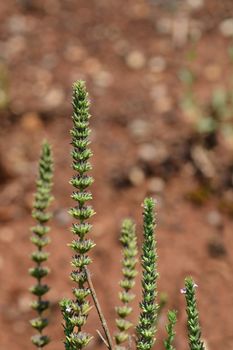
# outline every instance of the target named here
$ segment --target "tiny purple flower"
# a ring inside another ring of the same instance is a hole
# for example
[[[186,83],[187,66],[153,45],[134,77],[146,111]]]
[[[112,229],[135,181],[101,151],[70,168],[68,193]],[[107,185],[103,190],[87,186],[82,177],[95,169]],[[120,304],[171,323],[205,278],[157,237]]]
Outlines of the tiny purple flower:
[[[180,291],[181,294],[185,294],[186,292],[186,288],[181,288]]]
[[[186,288],[181,288],[180,291],[181,294],[186,294]],[[199,287],[198,286],[195,282],[193,286],[195,287],[193,288],[195,288]]]
[[[66,310],[67,313],[70,313],[72,311],[71,307],[67,307]]]

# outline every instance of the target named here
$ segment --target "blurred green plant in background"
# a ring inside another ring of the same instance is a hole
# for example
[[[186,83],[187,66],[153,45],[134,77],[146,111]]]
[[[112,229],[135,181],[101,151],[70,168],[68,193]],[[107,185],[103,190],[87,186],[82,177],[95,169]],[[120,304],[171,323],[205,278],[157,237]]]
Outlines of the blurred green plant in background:
[[[196,55],[189,57],[190,64],[184,67],[179,71],[178,76],[183,85],[184,91],[180,104],[184,114],[192,125],[195,132],[196,132],[203,138],[211,137],[216,139],[214,143],[218,143],[217,138],[221,137],[228,145],[232,145],[233,133],[233,78],[230,79],[229,86],[225,87],[219,84],[214,87],[211,92],[209,98],[204,101],[197,97],[195,84],[199,81],[190,62],[196,59]],[[228,51],[229,58],[233,64],[233,48],[231,45]]]

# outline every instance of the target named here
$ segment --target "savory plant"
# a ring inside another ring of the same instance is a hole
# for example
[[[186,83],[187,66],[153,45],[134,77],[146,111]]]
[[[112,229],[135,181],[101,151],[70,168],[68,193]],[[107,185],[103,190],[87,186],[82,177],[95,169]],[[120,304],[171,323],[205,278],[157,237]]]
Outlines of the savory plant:
[[[42,297],[48,292],[49,288],[47,284],[42,284],[42,279],[49,273],[49,269],[42,264],[48,259],[48,253],[43,250],[44,247],[48,245],[50,240],[47,235],[49,228],[46,224],[52,215],[46,211],[52,199],[51,193],[53,170],[53,164],[50,144],[44,141],[39,164],[39,172],[37,182],[37,189],[34,200],[32,215],[36,221],[36,225],[30,229],[33,234],[31,238],[32,243],[36,246],[36,250],[32,253],[31,258],[35,264],[35,266],[29,270],[30,275],[36,279],[36,284],[30,289],[31,293],[35,295],[38,298],[32,302],[31,307],[36,311],[38,316],[30,321],[33,328],[37,330],[39,334],[32,336],[32,342],[40,349],[49,343],[49,337],[43,334],[43,329],[48,325],[48,320],[41,315],[49,308],[49,302]]]
[[[155,212],[154,214],[155,203],[152,198],[146,198],[144,202],[144,214],[143,212],[144,220],[144,240],[142,250],[142,266],[143,270],[142,279],[142,301],[140,305],[141,311],[139,322],[136,329],[137,333],[137,340],[136,344],[138,350],[150,350],[154,344],[155,340],[156,327],[156,323],[158,315],[158,304],[156,303],[157,291],[157,279],[158,277],[156,243],[154,235],[155,227]]]
[[[132,290],[135,284],[138,247],[135,223],[130,219],[125,219],[122,224],[120,240],[122,247],[122,273],[123,277],[120,283],[121,290],[119,294],[121,305],[116,308],[117,317],[116,322],[117,331],[112,337],[102,311],[93,285],[89,267],[91,260],[89,252],[96,245],[89,236],[92,226],[90,219],[95,213],[92,207],[89,203],[92,199],[92,194],[89,188],[94,180],[88,173],[92,168],[90,161],[92,154],[89,137],[91,130],[89,124],[90,119],[88,93],[87,93],[84,81],[78,81],[73,86],[73,127],[71,131],[72,157],[72,167],[75,172],[70,182],[74,189],[71,196],[75,203],[69,212],[74,220],[71,229],[74,238],[69,245],[73,253],[71,263],[73,270],[70,277],[74,284],[73,297],[61,300],[60,305],[63,318],[63,325],[65,337],[64,344],[66,350],[81,350],[89,344],[93,336],[85,331],[86,322],[90,311],[92,307],[90,297],[92,297],[94,305],[100,319],[104,335],[98,331],[99,335],[109,350],[151,350],[155,342],[158,320],[162,305],[157,300],[157,283],[158,277],[157,254],[155,232],[156,225],[155,206],[155,200],[151,198],[145,198],[143,205],[143,240],[141,256],[142,275],[141,279],[142,297],[140,304],[140,314],[137,326],[133,329],[134,324],[130,318],[132,311],[131,303],[135,296]],[[48,269],[41,265],[48,257],[48,253],[43,251],[43,247],[47,245],[49,241],[47,236],[48,228],[45,224],[50,219],[50,214],[45,211],[51,200],[52,161],[50,145],[44,143],[39,164],[39,174],[33,212],[33,216],[37,221],[37,225],[32,228],[33,235],[32,240],[38,250],[32,254],[32,259],[37,265],[30,270],[31,275],[36,278],[37,283],[31,290],[37,297],[32,306],[38,312],[38,317],[30,322],[40,333],[32,338],[33,343],[40,349],[50,341],[42,332],[49,322],[41,315],[49,306],[48,301],[43,301],[42,296],[49,290],[48,285],[41,285],[41,279],[48,274]],[[186,298],[188,319],[187,324],[190,350],[204,350],[204,344],[201,339],[201,335],[195,296],[195,285],[192,279],[185,279],[185,287],[182,291]],[[168,312],[167,337],[164,341],[165,350],[174,350],[175,326],[177,319],[177,314],[174,310]]]
[[[132,308],[129,303],[135,298],[135,294],[131,291],[135,284],[135,278],[137,274],[136,266],[137,262],[137,258],[136,257],[138,252],[137,245],[137,239],[135,230],[135,226],[134,222],[130,219],[125,219],[122,224],[121,234],[120,241],[122,245],[122,254],[123,258],[122,263],[122,270],[123,278],[120,282],[121,289],[123,290],[119,293],[119,297],[123,305],[115,308],[118,316],[116,320],[116,324],[118,329],[118,333],[116,333],[114,338],[117,345],[121,350],[125,349],[125,346],[122,346],[122,344],[130,340],[129,330],[133,325],[133,323],[126,319],[132,312]]]
[[[167,335],[167,339],[164,341],[164,345],[166,350],[175,350],[173,343],[175,335],[174,327],[177,321],[177,317],[176,314],[177,314],[176,310],[171,310],[173,311],[168,311],[168,315],[167,316],[168,320],[168,324],[166,326]]]
[[[189,344],[190,350],[204,350],[204,343],[201,339],[201,330],[199,322],[199,316],[196,303],[195,291],[196,285],[191,277],[189,277],[185,279],[185,285],[184,292],[186,300],[187,307],[186,310],[188,318],[188,325],[187,323],[188,330]]]

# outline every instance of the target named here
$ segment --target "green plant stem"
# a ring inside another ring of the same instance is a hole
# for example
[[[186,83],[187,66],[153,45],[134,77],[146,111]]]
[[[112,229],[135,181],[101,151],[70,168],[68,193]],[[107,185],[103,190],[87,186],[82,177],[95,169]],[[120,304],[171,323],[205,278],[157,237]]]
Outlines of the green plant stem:
[[[137,262],[137,258],[136,257],[138,252],[137,247],[137,239],[135,231],[135,226],[134,222],[130,219],[125,219],[122,224],[120,241],[122,245],[122,272],[123,278],[120,282],[121,289],[123,290],[119,293],[119,297],[123,305],[116,307],[117,316],[116,323],[118,330],[114,337],[117,345],[115,350],[125,350],[125,347],[121,345],[128,340],[129,342],[129,329],[134,325],[127,318],[132,312],[132,308],[129,303],[135,298],[135,294],[131,291],[135,284],[135,278],[137,274],[136,266]]]
[[[190,350],[205,350],[204,343],[201,339],[201,328],[199,322],[199,315],[197,307],[195,292],[196,285],[191,277],[189,277],[185,279],[185,287],[183,291],[182,291],[185,295],[187,307],[186,306],[187,320],[187,327],[188,331],[189,343]]]
[[[43,334],[43,330],[48,324],[48,320],[42,316],[43,312],[49,307],[49,302],[44,300],[43,301],[43,296],[48,292],[49,288],[46,284],[41,283],[42,279],[49,273],[49,269],[42,264],[48,259],[48,254],[43,249],[50,241],[47,235],[49,228],[46,224],[52,215],[46,211],[52,199],[51,193],[53,170],[53,164],[50,144],[44,141],[39,164],[39,172],[36,185],[37,185],[33,206],[32,216],[36,221],[36,226],[32,227],[33,236],[31,238],[32,243],[38,248],[32,253],[31,257],[35,264],[35,266],[29,270],[30,275],[36,279],[36,284],[30,289],[33,294],[37,296],[37,300],[33,301],[31,305],[33,309],[37,311],[38,316],[30,321],[32,327],[39,332],[31,338],[33,343],[40,350],[47,344],[49,343],[49,337]]]
[[[154,208],[155,210],[155,201],[151,198],[146,198],[144,202],[144,210],[143,215],[144,219],[144,223],[143,227],[144,231],[144,237],[141,261],[143,270],[142,277],[142,302],[140,303],[141,311],[138,324],[136,328],[137,334],[137,339],[136,344],[137,350],[151,350],[155,342],[156,326],[158,315],[158,304],[156,303],[157,291],[157,280],[158,276],[157,267],[157,256],[155,234],[155,225],[156,227]]]
[[[92,336],[82,330],[85,326],[91,306],[87,298],[91,292],[87,284],[87,277],[85,267],[91,263],[91,259],[87,253],[96,245],[92,240],[86,238],[92,227],[89,220],[95,213],[91,205],[86,204],[92,199],[92,194],[87,188],[95,181],[87,173],[93,168],[89,160],[92,155],[92,150],[88,147],[90,143],[89,136],[91,131],[89,125],[90,116],[88,95],[84,81],[77,81],[73,86],[73,98],[72,102],[73,108],[73,113],[72,117],[73,125],[71,132],[72,139],[71,143],[73,147],[72,152],[72,167],[75,172],[70,182],[73,187],[73,192],[71,197],[75,202],[74,206],[69,210],[70,215],[77,221],[72,224],[71,230],[75,238],[69,245],[73,251],[73,255],[71,263],[73,270],[70,276],[76,287],[73,290],[73,300],[66,299],[62,300],[60,304],[64,320],[65,346],[66,350],[82,350],[91,341]]]
[[[174,310],[170,311],[168,311],[168,315],[167,316],[168,320],[168,324],[166,326],[167,335],[167,339],[164,341],[164,345],[166,350],[175,350],[174,345],[173,347],[174,336],[175,338],[175,333],[174,328],[177,321],[177,317],[176,316],[177,312]]]

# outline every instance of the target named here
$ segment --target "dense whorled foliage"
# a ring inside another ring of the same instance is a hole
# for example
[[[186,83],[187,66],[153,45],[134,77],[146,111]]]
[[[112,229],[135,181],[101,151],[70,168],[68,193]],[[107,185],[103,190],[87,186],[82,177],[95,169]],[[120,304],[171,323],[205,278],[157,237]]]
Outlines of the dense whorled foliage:
[[[151,350],[152,347],[155,341],[156,325],[158,314],[158,304],[156,303],[157,291],[157,280],[158,276],[157,267],[157,258],[155,234],[155,211],[154,213],[155,203],[152,198],[146,198],[144,202],[144,213],[143,211],[144,223],[143,228],[144,234],[144,238],[142,250],[141,262],[143,270],[142,281],[142,300],[140,304],[141,311],[138,324],[136,329],[137,331],[137,340],[136,345],[138,350]]]
[[[73,219],[71,230],[74,238],[69,245],[72,251],[72,271],[70,276],[74,284],[73,297],[63,299],[60,303],[63,319],[65,338],[64,342],[66,350],[83,350],[89,343],[92,337],[85,329],[87,318],[92,307],[89,300],[91,296],[103,329],[104,336],[97,328],[97,332],[108,350],[133,350],[136,342],[136,350],[152,350],[156,338],[157,324],[165,302],[164,298],[157,304],[157,281],[158,277],[157,256],[157,247],[155,233],[156,222],[155,211],[155,201],[151,198],[145,198],[143,206],[143,240],[141,257],[142,275],[141,279],[142,295],[139,320],[135,331],[131,334],[133,323],[129,318],[133,310],[132,302],[135,296],[132,292],[135,283],[137,272],[137,240],[135,232],[135,223],[127,218],[122,225],[120,241],[122,245],[122,271],[123,277],[120,283],[121,290],[119,296],[121,303],[116,309],[117,314],[116,325],[118,329],[114,336],[115,344],[113,346],[112,337],[105,319],[92,282],[91,274],[88,267],[91,262],[90,251],[96,244],[88,237],[92,227],[90,218],[94,215],[94,210],[89,203],[92,199],[92,195],[89,189],[94,180],[89,174],[92,168],[90,161],[93,152],[89,149],[90,139],[90,132],[89,121],[90,117],[88,96],[84,82],[78,80],[73,86],[73,126],[71,132],[72,142],[72,166],[74,174],[70,182],[73,187],[71,198],[75,201],[69,212]],[[30,274],[36,279],[36,284],[31,288],[31,292],[38,298],[31,303],[33,308],[38,313],[37,317],[31,321],[32,326],[39,332],[32,338],[33,343],[40,349],[49,342],[49,337],[42,332],[49,322],[44,316],[44,312],[49,308],[49,302],[43,298],[50,288],[41,281],[50,271],[43,264],[48,258],[48,254],[43,248],[50,242],[47,234],[49,230],[47,223],[51,215],[47,210],[51,200],[52,174],[53,165],[49,143],[44,143],[39,164],[39,172],[33,210],[33,216],[37,223],[32,229],[33,235],[31,239],[36,248],[31,257],[35,264],[30,270]],[[186,298],[187,306],[189,346],[191,350],[204,350],[204,344],[202,340],[195,295],[195,284],[191,278],[187,278],[182,292]],[[177,320],[175,311],[168,311],[168,322],[166,326],[167,337],[164,341],[165,350],[175,350],[175,333],[174,328]]]
[[[189,277],[185,279],[185,287],[183,291],[185,295],[187,307],[186,306],[187,320],[187,324],[190,350],[205,350],[204,343],[201,339],[201,328],[199,322],[199,314],[198,312],[196,298],[195,293],[195,289],[197,286],[191,277]]]
[[[118,331],[115,335],[115,341],[117,345],[117,348],[125,349],[126,348],[121,344],[125,342],[129,339],[129,334],[128,330],[134,325],[126,318],[132,313],[132,308],[129,303],[135,298],[135,294],[131,291],[135,284],[135,278],[137,274],[136,266],[137,260],[137,239],[135,231],[135,225],[133,221],[129,219],[125,219],[122,224],[120,241],[122,245],[122,270],[123,278],[120,282],[121,289],[123,290],[119,293],[119,297],[123,305],[116,308],[116,310],[118,317],[116,320]]]
[[[176,317],[177,312],[174,310],[169,310],[167,316],[168,320],[168,324],[166,326],[167,335],[167,339],[165,339],[164,344],[166,350],[175,350],[175,346],[174,348],[173,343],[175,337],[175,333],[174,328],[177,321],[177,315]]]
[[[65,342],[65,346],[67,350],[74,350],[81,349],[88,344],[92,337],[82,330],[85,324],[91,307],[86,297],[91,293],[87,283],[87,278],[86,267],[90,264],[91,260],[88,253],[95,245],[93,241],[86,237],[92,227],[88,220],[95,214],[92,206],[86,203],[92,199],[92,195],[88,188],[93,182],[93,178],[87,174],[92,168],[89,158],[93,155],[89,147],[90,142],[89,137],[90,132],[89,123],[90,114],[89,113],[89,106],[88,95],[83,81],[77,81],[73,87],[73,127],[71,131],[72,139],[72,166],[75,173],[70,182],[73,186],[74,190],[71,196],[76,203],[69,211],[72,217],[77,221],[72,224],[72,231],[74,238],[70,245],[73,252],[73,256],[71,264],[74,269],[71,274],[71,279],[75,282],[76,286],[73,290],[74,300],[67,299],[61,300],[61,308],[65,322],[64,329],[66,337]]]
[[[36,246],[36,250],[32,253],[31,258],[36,265],[30,269],[29,272],[36,280],[36,284],[29,290],[38,298],[32,302],[31,306],[37,313],[37,317],[31,320],[31,326],[39,332],[32,337],[32,342],[40,349],[46,345],[49,341],[49,337],[43,334],[43,329],[47,326],[48,322],[47,318],[43,317],[43,312],[49,308],[49,301],[43,299],[43,296],[47,293],[49,289],[48,285],[42,283],[42,279],[49,273],[49,269],[42,264],[48,259],[48,253],[44,251],[43,247],[47,246],[50,240],[47,234],[49,230],[47,223],[51,216],[51,214],[46,211],[52,199],[51,193],[53,170],[53,163],[50,145],[46,142],[43,142],[41,156],[39,162],[39,172],[37,182],[36,184],[37,188],[34,199],[32,215],[37,223],[31,230],[33,234],[31,238],[32,243]]]

